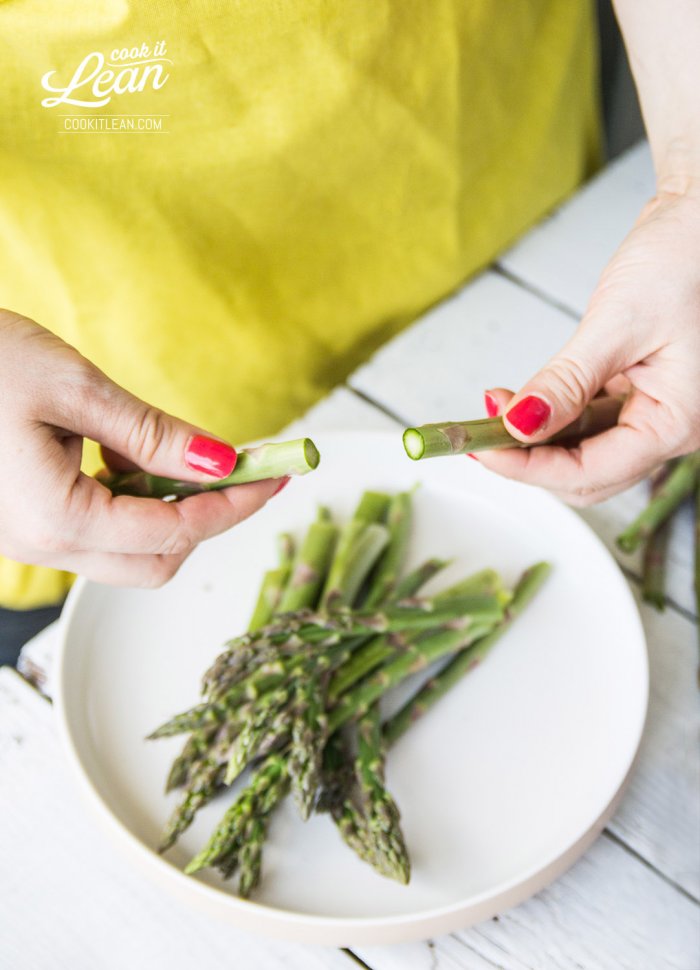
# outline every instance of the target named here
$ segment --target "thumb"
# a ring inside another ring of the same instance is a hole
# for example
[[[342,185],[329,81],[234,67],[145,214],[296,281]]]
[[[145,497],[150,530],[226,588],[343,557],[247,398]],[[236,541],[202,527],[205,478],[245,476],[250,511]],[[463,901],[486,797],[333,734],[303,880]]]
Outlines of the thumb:
[[[237,458],[236,450],[224,441],[143,401],[112,381],[98,369],[89,364],[89,375],[79,393],[67,397],[59,409],[63,411],[61,422],[67,429],[90,438],[138,467],[156,475],[194,481],[204,481],[225,477],[233,471]]]
[[[510,401],[503,417],[508,430],[520,441],[535,442],[548,438],[575,420],[594,396],[604,387],[606,383],[632,363],[625,358],[625,349],[620,338],[622,328],[602,327],[596,322],[589,320],[581,324],[576,334]]]

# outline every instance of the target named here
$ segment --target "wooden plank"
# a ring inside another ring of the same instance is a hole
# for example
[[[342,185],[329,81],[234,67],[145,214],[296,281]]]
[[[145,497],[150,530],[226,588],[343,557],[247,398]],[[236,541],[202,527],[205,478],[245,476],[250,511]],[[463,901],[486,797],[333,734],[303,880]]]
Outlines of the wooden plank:
[[[647,639],[650,667],[650,701],[648,718],[636,768],[623,802],[608,827],[611,831],[668,878],[695,898],[700,900],[700,749],[696,741],[700,733],[700,709],[696,676],[697,662],[696,625],[672,609],[661,614],[645,604],[639,604]]]
[[[519,387],[557,350],[574,329],[574,320],[490,270],[484,273],[452,297],[444,301],[381,349],[349,378],[348,384],[404,419],[426,421],[484,416],[483,390],[496,385]]]
[[[655,179],[648,144],[642,142],[619,157],[570,200],[526,235],[522,240],[500,258],[499,263],[505,270],[578,314],[582,314],[605,266],[634,223],[644,204],[655,194]]]
[[[504,970],[689,970],[700,965],[700,908],[608,838],[602,837],[566,875],[534,898],[498,918],[459,933],[427,942],[394,947],[357,948],[358,955],[376,970],[483,970],[494,967]]]
[[[349,385],[408,423],[484,416],[483,390],[497,385],[518,388],[566,341],[576,326],[571,317],[514,283],[494,273],[486,272],[449,300],[445,301],[382,349],[350,378]],[[582,513],[625,568],[638,569],[638,558],[617,553],[614,538],[647,502],[646,486],[641,484],[614,498]],[[693,548],[689,514],[675,529],[669,548],[668,588],[672,599],[688,612],[696,614],[692,583]]]
[[[396,423],[375,407],[371,406],[346,387],[340,386],[313,407],[302,417],[291,424],[281,432],[282,437],[308,436],[321,431],[396,430]]]
[[[294,945],[254,937],[184,906],[131,868],[88,813],[64,762],[54,730],[50,706],[9,667],[0,671],[0,853],[2,857],[2,904],[0,908],[0,965],[15,970],[32,970],[41,966],[61,970],[94,967],[106,970],[140,967],[190,970],[194,967],[221,968],[233,966],[277,970],[357,970],[354,960],[337,949]]]

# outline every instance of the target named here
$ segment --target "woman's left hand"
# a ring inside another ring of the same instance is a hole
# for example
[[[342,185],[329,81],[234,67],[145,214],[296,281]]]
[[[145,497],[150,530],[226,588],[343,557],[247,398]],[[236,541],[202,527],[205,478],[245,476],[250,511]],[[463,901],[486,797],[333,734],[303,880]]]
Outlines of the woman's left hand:
[[[599,502],[639,481],[664,461],[700,448],[700,184],[693,183],[681,194],[661,193],[651,200],[605,270],[575,335],[517,394],[499,387],[486,392],[486,404],[489,414],[501,413],[510,433],[527,444],[542,441],[572,422],[599,391],[629,394],[616,427],[569,448],[553,446],[479,453],[483,465],[505,476],[548,488],[572,504],[582,506]]]

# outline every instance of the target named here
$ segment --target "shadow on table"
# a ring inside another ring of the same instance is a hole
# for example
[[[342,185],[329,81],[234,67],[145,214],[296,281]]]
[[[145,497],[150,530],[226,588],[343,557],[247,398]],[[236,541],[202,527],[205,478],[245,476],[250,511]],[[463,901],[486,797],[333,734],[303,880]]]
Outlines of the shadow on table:
[[[6,665],[15,666],[21,649],[26,642],[59,617],[62,605],[54,607],[48,607],[23,611],[0,608],[0,665]]]

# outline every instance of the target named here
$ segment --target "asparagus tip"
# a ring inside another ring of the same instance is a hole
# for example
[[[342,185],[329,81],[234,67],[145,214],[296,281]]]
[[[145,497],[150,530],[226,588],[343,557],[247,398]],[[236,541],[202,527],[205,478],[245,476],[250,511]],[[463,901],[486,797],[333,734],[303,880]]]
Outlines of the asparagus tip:
[[[205,853],[203,852],[196,856],[185,866],[184,873],[190,876],[206,866]]]

